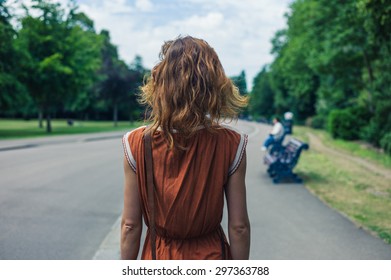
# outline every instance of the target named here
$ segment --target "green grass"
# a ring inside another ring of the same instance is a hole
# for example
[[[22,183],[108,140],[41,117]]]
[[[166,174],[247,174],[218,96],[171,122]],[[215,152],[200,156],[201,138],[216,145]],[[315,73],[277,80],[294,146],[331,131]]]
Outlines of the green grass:
[[[391,244],[391,183],[383,176],[371,171],[357,163],[343,157],[329,154],[320,148],[311,147],[311,142],[309,151],[304,151],[295,170],[303,178],[307,188],[327,204],[351,219],[357,225],[364,228],[373,233],[386,242]],[[321,139],[323,144],[336,150],[341,150],[348,154],[367,159],[383,167],[389,168],[389,160],[386,155],[380,153],[375,150],[368,149],[359,144],[340,140],[334,140],[324,132],[303,127],[297,127],[294,132],[294,136],[308,142],[308,133],[312,133],[316,135]]]
[[[339,139],[333,139],[330,134],[323,130],[317,130],[306,127],[299,126],[294,128],[296,133],[308,141],[308,137],[305,135],[309,132],[314,134],[320,138],[325,145],[352,155],[363,158],[381,165],[387,168],[391,168],[391,156],[390,156],[371,146],[367,144],[361,142],[353,141],[347,141]]]
[[[74,125],[69,126],[65,120],[52,120],[52,132],[47,134],[45,126],[46,124],[44,121],[44,128],[38,128],[38,120],[28,120],[30,121],[18,120],[0,119],[0,139],[13,139],[20,138],[37,137],[72,134],[89,133],[98,132],[121,131],[127,130],[136,127],[142,123],[138,122],[132,123],[128,121],[123,121],[119,122],[117,127],[114,126],[112,121],[74,121]]]

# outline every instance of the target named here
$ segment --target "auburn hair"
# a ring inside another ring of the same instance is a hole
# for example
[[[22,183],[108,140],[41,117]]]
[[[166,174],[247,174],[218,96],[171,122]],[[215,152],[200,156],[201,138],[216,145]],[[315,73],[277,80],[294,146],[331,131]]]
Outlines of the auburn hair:
[[[240,95],[238,89],[227,76],[214,49],[204,40],[188,36],[164,42],[159,55],[160,61],[152,70],[150,75],[142,87],[139,102],[148,106],[149,120],[153,124],[149,127],[153,133],[158,129],[163,131],[164,136],[170,148],[186,148],[174,139],[173,134],[178,134],[180,138],[186,140],[192,138],[201,125],[210,131],[218,130],[220,121],[228,119],[236,119],[241,109],[247,106],[247,97]]]

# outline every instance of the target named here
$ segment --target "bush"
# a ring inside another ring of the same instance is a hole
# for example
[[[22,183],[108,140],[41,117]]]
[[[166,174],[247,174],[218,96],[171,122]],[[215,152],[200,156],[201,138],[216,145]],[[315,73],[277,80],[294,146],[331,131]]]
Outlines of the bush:
[[[361,138],[373,144],[378,147],[381,147],[381,142],[385,135],[391,132],[391,100],[385,99],[379,100],[376,104],[376,109],[373,116],[367,117],[371,120],[362,131],[361,134]]]
[[[381,136],[381,129],[378,124],[378,123],[372,120],[371,120],[369,124],[364,127],[361,131],[360,136],[360,138],[370,143],[371,143],[377,147],[381,146],[380,145]]]
[[[367,126],[369,118],[369,114],[367,110],[361,107],[352,107],[350,108],[333,110],[329,115],[328,120],[328,129],[331,134],[334,138],[341,138],[347,140],[355,140],[360,138],[361,132],[365,126]]]
[[[382,138],[380,142],[381,147],[382,147],[386,154],[390,155],[391,157],[391,132],[387,132]]]
[[[325,128],[326,124],[326,120],[327,120],[325,116],[321,115],[317,115],[309,119],[308,120],[306,123],[307,124],[311,127],[317,129],[321,129]]]
[[[332,136],[332,137],[336,138],[340,138],[348,140],[357,139],[357,136],[354,130],[351,129],[351,124],[354,120],[347,110],[332,110],[328,118],[328,129]]]

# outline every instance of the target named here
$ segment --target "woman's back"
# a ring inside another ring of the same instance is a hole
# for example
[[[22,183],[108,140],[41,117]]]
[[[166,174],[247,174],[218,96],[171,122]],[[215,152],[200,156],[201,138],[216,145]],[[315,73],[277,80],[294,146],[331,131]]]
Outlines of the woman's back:
[[[191,140],[187,142],[187,151],[174,152],[168,148],[161,131],[154,134],[153,141],[153,157],[155,192],[155,214],[157,259],[185,259],[200,258],[193,252],[198,252],[203,255],[203,259],[207,258],[222,259],[222,240],[226,251],[227,244],[220,227],[223,212],[224,198],[224,188],[227,183],[229,175],[233,174],[239,165],[245,149],[247,137],[227,128],[222,128],[212,133],[203,128],[198,131]],[[129,162],[136,172],[141,200],[143,201],[143,209],[147,226],[149,223],[149,211],[148,198],[145,178],[144,145],[143,138],[145,127],[143,127],[124,135],[124,146]],[[143,258],[148,258],[150,250],[150,245],[148,241],[144,248]],[[184,245],[188,250],[183,250]],[[177,246],[181,247],[180,252]]]

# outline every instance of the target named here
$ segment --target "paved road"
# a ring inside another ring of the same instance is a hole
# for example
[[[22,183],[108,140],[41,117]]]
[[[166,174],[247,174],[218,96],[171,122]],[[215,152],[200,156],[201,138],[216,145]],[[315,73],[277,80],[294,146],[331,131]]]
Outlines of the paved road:
[[[106,134],[103,138],[97,135],[61,137],[54,137],[50,139],[15,141],[13,147],[9,141],[0,142],[0,147],[15,148],[24,143],[33,143],[33,148],[0,151],[0,259],[91,259],[120,213],[122,208],[121,198],[122,194],[122,154],[121,139],[119,135],[111,134]]]
[[[39,144],[34,148],[0,151],[0,259],[118,259],[119,225],[118,220],[122,207],[122,152],[119,138],[113,135],[92,138],[99,141],[88,141],[86,137],[55,142]],[[357,227],[313,196],[301,184],[284,184],[274,185],[266,175],[264,166],[261,161],[260,143],[266,135],[269,128],[264,125],[240,121],[237,128],[249,134],[247,186],[248,192],[248,204],[252,230],[251,259],[391,259],[391,247]]]

